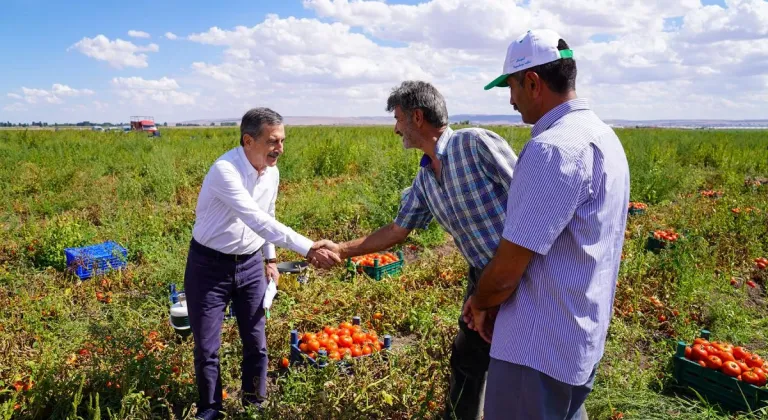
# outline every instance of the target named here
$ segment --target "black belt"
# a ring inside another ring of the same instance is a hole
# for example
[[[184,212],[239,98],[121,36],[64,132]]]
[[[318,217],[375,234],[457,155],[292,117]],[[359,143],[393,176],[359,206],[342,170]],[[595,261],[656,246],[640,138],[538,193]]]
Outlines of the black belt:
[[[213,258],[231,261],[244,261],[249,259],[261,251],[261,247],[253,253],[249,254],[226,254],[205,246],[196,241],[194,238],[192,238],[190,248],[199,253],[207,256]]]

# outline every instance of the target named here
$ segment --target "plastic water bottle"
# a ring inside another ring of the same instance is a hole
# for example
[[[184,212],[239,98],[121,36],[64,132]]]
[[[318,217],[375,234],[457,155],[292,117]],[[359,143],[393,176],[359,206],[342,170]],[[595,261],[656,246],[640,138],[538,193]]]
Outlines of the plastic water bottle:
[[[178,303],[178,294],[176,288],[176,284],[172,282],[169,286],[169,297],[172,304]]]

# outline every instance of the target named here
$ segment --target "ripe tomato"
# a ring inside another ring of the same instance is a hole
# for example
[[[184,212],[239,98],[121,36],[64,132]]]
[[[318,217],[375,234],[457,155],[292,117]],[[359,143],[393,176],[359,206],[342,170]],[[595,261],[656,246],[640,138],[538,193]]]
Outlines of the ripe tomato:
[[[318,355],[316,352],[312,351],[308,353],[308,355],[309,357],[315,360],[317,359]]]
[[[362,354],[362,350],[358,345],[354,345],[351,350],[351,353],[352,357],[360,357]]]
[[[744,347],[734,347],[733,349],[733,353],[734,357],[738,360],[741,359],[745,360],[751,356]]]
[[[328,356],[330,360],[340,360],[341,358],[341,356],[339,352],[337,351],[331,351]]]
[[[710,344],[706,339],[702,338],[696,338],[694,341],[694,345],[697,344],[702,344],[702,345],[706,346]]]
[[[740,368],[742,372],[744,372],[751,369],[749,367],[744,361],[738,360],[737,360],[737,364]]]
[[[381,320],[383,318],[383,314],[379,312],[378,312],[374,314],[373,317],[374,320]]]
[[[329,341],[327,348],[330,351],[336,351],[339,349],[339,345],[334,341]]]
[[[306,343],[316,339],[316,334],[312,333],[305,333],[301,340]]]
[[[319,341],[315,340],[312,340],[308,342],[308,347],[309,351],[314,352],[315,352],[319,351],[320,347],[320,345]]]
[[[768,375],[762,368],[756,367],[751,369],[753,370],[752,371],[756,373],[758,376],[764,380],[768,380]]]
[[[375,351],[381,351],[382,347],[382,346],[381,342],[377,341],[374,341],[372,346]]]
[[[370,330],[367,335],[368,339],[369,339],[372,341],[377,341],[378,339],[378,335],[374,330]]]
[[[722,365],[721,370],[725,375],[733,377],[737,377],[741,374],[741,370],[737,363],[733,361],[728,361]]]
[[[319,342],[320,348],[327,348],[329,343],[329,339],[327,337],[323,337],[316,340]]]
[[[764,363],[762,358],[758,355],[757,354],[753,354],[752,356],[745,361],[748,366],[752,368],[757,367],[762,367],[763,363]]]
[[[281,367],[284,368],[288,368],[290,364],[288,358],[284,357],[281,360]]]
[[[304,353],[307,353],[308,351],[308,347],[307,343],[303,342],[299,345],[299,349]]]
[[[325,326],[324,328],[324,332],[329,336],[335,334],[336,330],[335,328],[329,326]]]
[[[347,357],[347,356],[351,357],[351,349],[349,348],[341,348],[340,350],[342,357]]]
[[[339,346],[343,347],[348,348],[352,347],[353,343],[354,343],[352,337],[348,335],[347,335],[340,337],[339,343]]]
[[[752,371],[747,371],[742,373],[742,378],[744,382],[757,386],[764,386],[766,383],[758,374]]]
[[[690,346],[686,346],[685,349],[685,358],[690,359],[688,360],[692,359],[692,349]]]
[[[719,356],[723,362],[735,361],[736,360],[734,356],[729,352],[725,351],[721,351],[717,354],[718,358]]]
[[[356,344],[363,344],[367,336],[364,334],[360,332],[355,332],[352,336],[353,342]]]
[[[365,355],[370,355],[373,351],[371,347],[372,346],[366,345],[362,347],[362,354]]]
[[[701,344],[695,344],[692,348],[692,359],[695,360],[703,360],[707,358],[708,354],[703,345]]]
[[[722,361],[719,357],[714,355],[709,355],[705,361],[707,367],[711,369],[718,370],[722,367]]]
[[[228,398],[228,394],[226,390],[222,389],[222,399],[226,399]]]
[[[334,342],[337,343],[338,343],[340,338],[338,334],[335,333],[330,335],[329,340]]]
[[[352,324],[346,321],[341,323],[340,322],[339,328],[342,329],[347,329],[352,327]]]
[[[698,364],[701,366],[705,368],[707,367],[706,363],[702,360],[700,360],[699,359]]]

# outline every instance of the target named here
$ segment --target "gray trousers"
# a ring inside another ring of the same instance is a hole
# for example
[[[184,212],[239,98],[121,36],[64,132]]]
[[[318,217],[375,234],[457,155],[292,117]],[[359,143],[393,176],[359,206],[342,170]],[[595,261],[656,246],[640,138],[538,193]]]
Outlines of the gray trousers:
[[[587,415],[584,402],[592,389],[595,377],[596,367],[592,372],[586,384],[579,386],[573,386],[559,381],[532,368],[491,358],[488,372],[487,387],[485,396],[484,415],[485,420],[587,420]]]

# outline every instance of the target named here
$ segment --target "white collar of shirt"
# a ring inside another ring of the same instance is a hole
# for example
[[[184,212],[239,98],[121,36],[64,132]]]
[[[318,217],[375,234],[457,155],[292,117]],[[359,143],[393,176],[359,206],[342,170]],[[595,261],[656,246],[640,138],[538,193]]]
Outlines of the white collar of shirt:
[[[256,170],[250,162],[245,154],[243,146],[239,146],[236,150],[240,161],[238,169],[246,174],[253,179],[257,179],[261,176],[267,173],[270,168],[268,165],[261,174]]]

